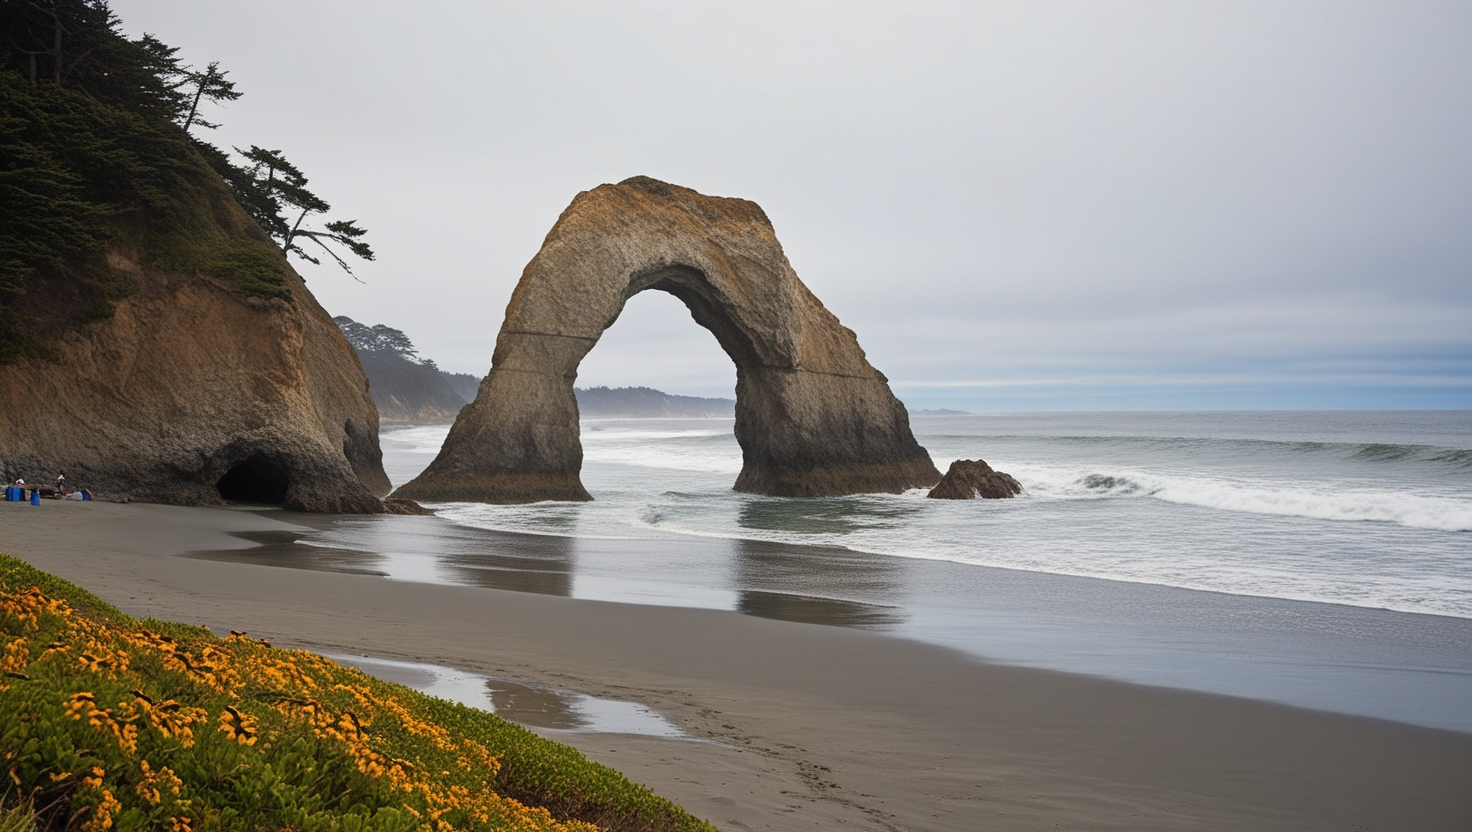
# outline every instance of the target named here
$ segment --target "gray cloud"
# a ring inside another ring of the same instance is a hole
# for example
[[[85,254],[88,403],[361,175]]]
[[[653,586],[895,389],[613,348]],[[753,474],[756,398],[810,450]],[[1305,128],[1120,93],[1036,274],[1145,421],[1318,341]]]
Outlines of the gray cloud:
[[[1071,407],[1159,402],[1152,384],[1241,393],[1201,396],[1202,406],[1279,406],[1278,388],[1335,405],[1472,406],[1472,99],[1472,7],[1465,3],[624,3],[502,4],[115,0],[130,31],[153,31],[197,63],[220,60],[247,96],[221,113],[220,142],[279,147],[306,170],[321,193],[369,228],[380,260],[361,269],[366,288],[323,268],[303,271],[330,311],[402,328],[446,368],[483,373],[510,288],[561,210],[578,190],[640,173],[762,203],[803,280],[847,323],[909,401],[1010,407],[997,384],[1055,385]],[[729,389],[733,373],[712,342],[671,303],[639,298],[581,369],[584,383],[649,384],[697,394]]]

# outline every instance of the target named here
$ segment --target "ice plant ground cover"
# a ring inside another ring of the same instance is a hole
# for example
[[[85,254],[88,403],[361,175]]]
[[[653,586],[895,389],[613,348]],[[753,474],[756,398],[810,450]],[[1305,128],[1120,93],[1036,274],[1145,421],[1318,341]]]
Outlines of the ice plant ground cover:
[[[359,830],[474,829],[515,830],[712,830],[709,825],[581,754],[481,711],[418,694],[305,651],[280,649],[238,633],[221,639],[204,628],[128,617],[85,591],[6,555],[0,557],[0,825],[19,829],[162,830],[197,832],[234,829]]]

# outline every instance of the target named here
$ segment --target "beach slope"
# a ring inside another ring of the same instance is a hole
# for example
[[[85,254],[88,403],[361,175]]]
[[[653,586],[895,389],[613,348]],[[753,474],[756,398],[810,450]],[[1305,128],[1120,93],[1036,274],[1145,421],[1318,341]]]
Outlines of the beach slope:
[[[1472,736],[1225,697],[1138,686],[1045,671],[985,664],[952,651],[867,632],[775,621],[716,611],[615,604],[483,589],[395,582],[369,575],[290,570],[175,556],[186,552],[251,545],[230,533],[284,529],[292,514],[95,503],[9,507],[0,520],[0,549],[83,586],[130,614],[247,631],[282,645],[424,662],[648,704],[704,743],[604,734],[565,734],[558,737],[727,830],[841,828],[885,830],[1045,829],[1468,829],[1472,816]]]

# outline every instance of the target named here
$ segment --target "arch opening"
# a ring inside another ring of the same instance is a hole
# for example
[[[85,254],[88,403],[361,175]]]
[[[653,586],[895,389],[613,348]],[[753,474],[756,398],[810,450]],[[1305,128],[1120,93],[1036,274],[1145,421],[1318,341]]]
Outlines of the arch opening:
[[[651,287],[630,296],[614,321],[573,367],[576,388],[652,388],[668,395],[734,399],[736,380],[736,362],[709,328],[698,323],[685,301],[662,287]]]
[[[231,467],[216,483],[216,489],[222,499],[227,501],[271,505],[284,504],[290,481],[289,473],[281,466],[263,454],[258,453]]]

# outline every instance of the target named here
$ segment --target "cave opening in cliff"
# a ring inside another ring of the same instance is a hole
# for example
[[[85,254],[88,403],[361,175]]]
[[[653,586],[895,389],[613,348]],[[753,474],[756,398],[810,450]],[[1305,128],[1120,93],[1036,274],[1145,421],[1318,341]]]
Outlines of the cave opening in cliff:
[[[262,454],[256,454],[230,468],[215,484],[221,498],[227,501],[274,505],[279,505],[284,502],[289,482],[289,475],[285,469]]]

